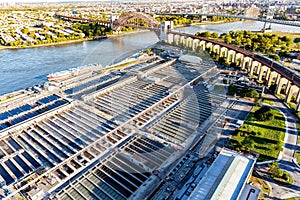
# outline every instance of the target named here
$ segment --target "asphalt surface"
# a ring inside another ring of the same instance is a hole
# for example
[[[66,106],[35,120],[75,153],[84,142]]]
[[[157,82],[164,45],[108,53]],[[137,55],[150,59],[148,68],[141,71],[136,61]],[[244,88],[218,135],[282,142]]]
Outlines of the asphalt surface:
[[[253,106],[253,102],[243,99],[239,99],[241,100],[236,100],[232,108],[226,110],[228,111],[225,114],[225,118],[230,120],[223,129],[216,146],[221,149],[222,148],[227,146],[229,141],[233,134],[234,130],[236,130],[239,126],[237,122],[240,120],[244,121],[248,115],[248,114],[251,110]]]

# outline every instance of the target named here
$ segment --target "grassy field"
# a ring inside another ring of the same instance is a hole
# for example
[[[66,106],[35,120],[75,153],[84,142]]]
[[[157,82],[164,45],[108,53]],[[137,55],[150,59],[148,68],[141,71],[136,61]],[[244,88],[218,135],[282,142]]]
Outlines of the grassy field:
[[[262,161],[273,160],[277,159],[279,154],[282,149],[283,142],[285,134],[285,118],[278,110],[272,109],[272,113],[274,114],[274,119],[269,121],[257,121],[254,117],[254,112],[260,107],[254,107],[244,123],[235,134],[230,141],[230,147],[238,151],[246,151],[253,150],[260,153],[258,161]]]

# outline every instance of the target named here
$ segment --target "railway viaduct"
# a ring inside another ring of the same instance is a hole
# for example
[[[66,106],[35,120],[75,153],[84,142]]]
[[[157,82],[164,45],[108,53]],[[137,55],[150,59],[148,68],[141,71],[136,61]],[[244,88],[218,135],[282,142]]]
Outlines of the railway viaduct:
[[[115,31],[119,31],[121,26],[127,26],[154,31],[156,33],[160,40],[171,44],[180,45],[195,51],[199,49],[214,52],[221,57],[225,57],[229,63],[235,62],[242,70],[247,70],[250,76],[255,76],[258,82],[265,82],[267,87],[269,87],[273,84],[277,85],[275,94],[285,94],[285,102],[288,103],[293,99],[296,104],[296,112],[300,111],[300,76],[293,71],[282,65],[266,58],[240,48],[221,42],[202,37],[197,36],[190,34],[173,31],[173,23],[168,21],[160,24],[152,17],[143,13],[134,12],[125,14],[118,18],[110,22],[106,22],[97,20],[77,18],[78,17],[65,16],[57,13],[56,16],[62,19],[78,21],[103,23],[103,25],[110,26]],[[147,26],[142,26],[132,23],[132,19],[140,19],[146,22]]]
[[[265,82],[266,86],[269,87],[273,84],[277,84],[275,92],[277,94],[285,94],[285,102],[288,103],[294,98],[296,105],[296,112],[300,111],[300,76],[293,71],[282,65],[269,59],[245,50],[240,48],[235,47],[231,45],[206,38],[197,36],[190,34],[172,31],[169,31],[164,41],[170,44],[180,45],[186,48],[191,49],[195,51],[199,50],[207,50],[210,52],[214,52],[220,57],[224,57],[230,63],[234,62],[243,70],[247,70],[249,75],[256,77],[258,82]]]

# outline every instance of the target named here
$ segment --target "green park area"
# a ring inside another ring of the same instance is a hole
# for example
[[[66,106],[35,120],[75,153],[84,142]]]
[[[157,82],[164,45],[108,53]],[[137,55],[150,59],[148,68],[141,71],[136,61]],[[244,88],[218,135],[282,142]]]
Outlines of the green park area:
[[[254,107],[250,113],[242,126],[236,131],[234,135],[230,141],[230,148],[238,151],[245,152],[252,150],[261,153],[257,161],[262,161],[273,160],[277,159],[279,154],[282,149],[285,133],[285,119],[283,115],[277,110],[264,106],[262,107]]]

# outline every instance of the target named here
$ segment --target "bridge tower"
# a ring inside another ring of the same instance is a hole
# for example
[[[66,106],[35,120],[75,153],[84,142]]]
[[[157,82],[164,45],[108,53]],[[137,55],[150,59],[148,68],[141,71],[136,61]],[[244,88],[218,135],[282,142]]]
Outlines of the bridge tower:
[[[271,31],[271,23],[269,23],[269,27],[267,27],[267,22],[268,24],[267,20],[272,19],[273,19],[274,13],[271,9],[270,4],[271,3],[267,3],[265,4],[266,8],[266,15],[264,24],[263,29],[263,31],[267,29],[270,29]],[[265,1],[266,3],[266,0]]]
[[[166,21],[160,24],[160,39],[159,37],[160,41],[162,41],[167,42],[167,38],[168,36],[167,32],[173,30],[174,28],[174,22],[172,21]]]
[[[120,17],[118,16],[112,15],[110,19],[110,27],[112,31],[114,28],[114,21],[118,19]]]

